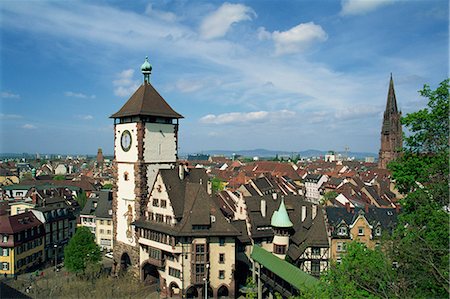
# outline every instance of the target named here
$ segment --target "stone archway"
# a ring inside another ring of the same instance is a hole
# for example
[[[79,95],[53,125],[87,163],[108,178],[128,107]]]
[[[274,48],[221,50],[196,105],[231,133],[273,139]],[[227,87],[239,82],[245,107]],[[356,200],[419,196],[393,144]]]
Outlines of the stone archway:
[[[128,269],[131,265],[131,261],[130,257],[127,252],[124,252],[121,257],[120,262],[120,271],[127,271]]]
[[[189,298],[198,298],[199,296],[199,294],[197,288],[194,286],[192,286],[188,288],[186,292],[186,297]]]
[[[177,283],[175,282],[171,282],[169,285],[169,297],[172,298],[177,298],[181,297],[181,291]]]
[[[229,292],[228,288],[224,285],[220,286],[217,292],[217,297],[220,298],[228,298],[229,296]]]
[[[142,266],[141,271],[141,280],[147,284],[153,284],[159,282],[159,273],[156,266],[153,265],[148,263],[146,263]]]

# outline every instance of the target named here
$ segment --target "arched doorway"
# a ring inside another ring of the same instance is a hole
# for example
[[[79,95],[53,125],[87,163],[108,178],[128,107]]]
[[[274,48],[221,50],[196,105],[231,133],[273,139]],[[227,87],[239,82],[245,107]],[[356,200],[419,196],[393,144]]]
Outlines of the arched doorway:
[[[247,283],[247,277],[249,272],[250,274],[250,268],[248,264],[242,261],[238,260],[236,264],[236,269],[234,272],[234,276],[237,286],[241,287],[246,285]]]
[[[212,298],[214,297],[213,290],[208,284],[208,289],[207,298]],[[204,284],[201,290],[202,296],[202,298],[205,298],[205,289]]]
[[[181,297],[181,291],[179,287],[176,282],[171,282],[169,285],[169,297],[172,298],[176,298]]]
[[[217,297],[220,298],[227,298],[229,297],[229,293],[228,288],[224,285],[220,286],[217,292]]]
[[[152,265],[148,263],[145,263],[142,268],[142,273],[141,275],[142,281],[146,283],[147,284],[153,284],[159,281],[159,274],[156,266]]]
[[[120,270],[122,271],[126,271],[131,265],[131,260],[128,254],[129,253],[124,252],[121,257],[120,264]]]
[[[199,296],[197,288],[193,286],[192,286],[188,288],[186,292],[186,297],[189,298],[198,298]]]

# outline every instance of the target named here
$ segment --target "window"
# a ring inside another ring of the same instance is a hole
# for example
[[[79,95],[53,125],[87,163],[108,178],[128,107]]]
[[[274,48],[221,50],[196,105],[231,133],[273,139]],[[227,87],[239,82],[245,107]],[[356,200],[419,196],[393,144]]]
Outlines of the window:
[[[347,228],[343,226],[339,227],[337,232],[338,236],[343,236],[347,235]]]
[[[362,227],[358,227],[358,235],[360,236],[364,235],[364,228]]]
[[[311,263],[311,275],[315,276],[319,276],[320,274],[320,261],[316,260],[312,260]]]
[[[196,247],[196,252],[197,254],[201,253],[205,253],[205,244],[196,244],[195,249]]]
[[[0,251],[2,251],[2,256],[9,256],[9,249],[8,248],[4,248]]]
[[[219,273],[219,279],[224,279],[225,277],[225,271],[224,270],[220,270]]]
[[[100,224],[103,225],[104,225],[104,220],[100,220]]]
[[[219,263],[222,263],[222,265],[225,261],[225,254],[224,253],[220,253],[219,256]]]
[[[107,234],[111,234],[111,230],[107,230]]]
[[[285,254],[286,252],[286,245],[280,245],[274,244],[274,253],[277,254]]]
[[[3,262],[2,265],[2,270],[9,270],[9,263],[7,262]]]
[[[169,275],[175,277],[180,278],[180,270],[170,267],[169,268]]]
[[[129,180],[129,176],[128,172],[125,172],[123,176],[124,176],[124,180],[127,181]]]
[[[318,247],[312,247],[311,252],[312,250],[312,255],[320,255],[320,248]]]
[[[224,246],[225,244],[225,238],[224,237],[220,237],[219,240],[219,244],[220,246]]]
[[[3,243],[6,243],[8,240],[8,235],[3,235],[2,239]]]
[[[346,243],[344,242],[338,242],[337,245],[337,252],[345,252],[346,250]]]
[[[153,198],[152,204],[154,207],[158,207],[159,205],[159,200],[157,198]]]
[[[167,204],[167,201],[165,200],[161,200],[160,207],[162,208],[166,208]]]
[[[100,229],[100,234],[103,234],[104,233],[104,229]]]
[[[107,220],[107,225],[111,225],[111,220]]]
[[[375,230],[375,235],[377,236],[381,236],[381,227],[377,227]]]

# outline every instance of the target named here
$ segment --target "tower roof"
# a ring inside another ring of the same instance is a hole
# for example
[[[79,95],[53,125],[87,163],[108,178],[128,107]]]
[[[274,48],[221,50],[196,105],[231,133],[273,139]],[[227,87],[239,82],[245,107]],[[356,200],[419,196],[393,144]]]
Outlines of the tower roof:
[[[391,73],[389,87],[386,105],[386,109],[385,109],[383,121],[382,130],[383,133],[387,133],[391,131],[392,123],[391,116],[394,115],[399,114],[398,110],[397,105],[392,75]]]
[[[141,67],[141,71],[144,76],[144,82],[135,92],[120,110],[109,117],[112,118],[117,118],[135,116],[146,116],[172,118],[183,118],[183,116],[173,110],[170,106],[155,89],[150,83],[150,76],[152,67],[148,61],[148,57],[146,57],[144,62]]]
[[[117,118],[135,116],[152,116],[156,117],[177,118],[183,118],[183,116],[173,110],[170,106],[155,89],[149,82],[144,82],[136,91],[118,112],[110,116],[110,118]]]
[[[293,224],[290,219],[284,203],[284,197],[282,197],[281,203],[278,210],[273,213],[271,220],[271,225],[274,227],[286,228],[293,227]]]

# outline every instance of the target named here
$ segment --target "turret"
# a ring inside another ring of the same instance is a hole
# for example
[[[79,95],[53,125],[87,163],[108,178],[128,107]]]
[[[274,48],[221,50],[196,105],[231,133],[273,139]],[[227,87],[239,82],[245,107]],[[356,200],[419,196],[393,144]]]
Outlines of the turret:
[[[293,224],[290,219],[284,203],[284,196],[282,196],[281,202],[278,210],[273,213],[271,220],[271,225],[273,229],[274,233],[273,246],[273,254],[277,256],[282,259],[284,259],[289,245],[290,230],[293,228]]]

